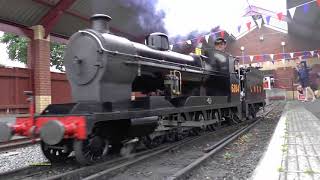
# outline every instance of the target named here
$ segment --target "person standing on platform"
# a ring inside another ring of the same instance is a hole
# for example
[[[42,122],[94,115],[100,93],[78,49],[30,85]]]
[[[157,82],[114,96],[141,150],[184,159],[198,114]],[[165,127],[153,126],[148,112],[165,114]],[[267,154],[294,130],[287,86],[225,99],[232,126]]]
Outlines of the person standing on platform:
[[[305,62],[299,62],[301,63],[297,63],[296,71],[297,69],[297,71],[300,84],[302,87],[305,93],[305,100],[307,100],[309,96],[308,97],[309,92],[312,97],[312,101],[314,101],[316,99],[313,91],[310,87],[309,78],[309,73]]]

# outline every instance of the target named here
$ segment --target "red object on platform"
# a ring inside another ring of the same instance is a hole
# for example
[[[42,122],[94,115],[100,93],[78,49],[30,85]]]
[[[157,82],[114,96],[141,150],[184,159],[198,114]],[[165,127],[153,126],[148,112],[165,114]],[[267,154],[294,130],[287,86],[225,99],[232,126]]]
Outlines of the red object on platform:
[[[317,0],[317,3],[320,8],[320,0]]]
[[[305,100],[305,95],[304,94],[300,94],[299,92],[298,96],[298,100]]]

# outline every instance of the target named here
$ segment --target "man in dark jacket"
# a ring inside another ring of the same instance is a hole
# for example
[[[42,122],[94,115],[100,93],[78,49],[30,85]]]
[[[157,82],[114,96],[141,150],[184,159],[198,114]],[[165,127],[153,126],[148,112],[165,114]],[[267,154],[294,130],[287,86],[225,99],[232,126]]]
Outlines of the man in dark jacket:
[[[309,74],[308,70],[306,66],[306,62],[299,62],[301,63],[297,63],[296,71],[297,69],[297,71],[300,84],[306,93],[306,101],[308,97],[308,92],[310,93],[312,97],[312,101],[316,100],[315,95],[313,91],[310,87],[309,78]]]

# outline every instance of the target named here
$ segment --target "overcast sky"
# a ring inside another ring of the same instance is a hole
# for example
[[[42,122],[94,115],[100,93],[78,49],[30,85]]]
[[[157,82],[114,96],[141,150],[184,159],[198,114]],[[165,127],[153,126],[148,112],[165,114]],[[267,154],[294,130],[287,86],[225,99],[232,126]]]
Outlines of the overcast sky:
[[[196,0],[198,1],[190,0],[159,0],[157,5],[157,9],[162,10],[166,13],[166,17],[164,21],[167,30],[170,36],[181,35],[185,35],[194,30],[206,31],[210,31],[212,27],[220,26],[223,30],[233,31],[237,30],[237,26],[241,24],[245,24],[248,19],[242,18],[244,11],[248,6],[248,4],[257,6],[271,11],[278,12],[282,12],[286,15],[286,0]]]

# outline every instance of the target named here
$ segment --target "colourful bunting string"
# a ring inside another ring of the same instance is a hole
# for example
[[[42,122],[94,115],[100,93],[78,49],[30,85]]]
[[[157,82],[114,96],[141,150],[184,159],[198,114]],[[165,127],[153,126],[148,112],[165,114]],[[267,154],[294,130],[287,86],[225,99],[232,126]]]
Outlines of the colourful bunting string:
[[[252,63],[254,60],[258,62],[264,60],[264,61],[271,61],[274,65],[275,61],[280,60],[282,61],[296,59],[302,60],[303,59],[312,58],[316,52],[317,57],[320,58],[320,50],[313,50],[311,51],[303,51],[297,52],[283,53],[273,54],[255,55],[246,55],[245,57],[239,56],[236,57],[243,59],[242,58],[246,59],[249,58]],[[270,60],[268,59],[268,55],[270,58]]]
[[[305,13],[307,13],[309,11],[310,5],[308,4],[315,2],[316,2],[319,7],[320,7],[320,0],[311,0],[311,1],[298,5],[289,9],[286,10],[288,10],[291,17],[293,19],[296,9],[296,8],[301,7],[303,6],[304,12]],[[211,35],[212,39],[216,39],[216,33],[220,33],[220,37],[224,38],[225,34],[225,31],[218,31],[220,32],[210,33],[211,34],[201,36],[201,38],[202,40],[203,36],[207,43],[208,42]],[[268,25],[270,25],[271,16],[269,15],[265,15],[267,16],[263,16],[263,18],[264,22]],[[280,12],[276,14],[279,21],[280,21],[284,20],[285,16],[283,13],[284,12]],[[186,40],[182,42],[177,42],[174,44],[184,44],[182,43],[192,44],[192,41],[198,38],[193,38],[195,39]],[[258,19],[256,20],[259,30],[262,26],[262,19]],[[246,23],[247,29],[249,32],[251,29],[251,21],[250,21]],[[237,29],[238,33],[242,32],[241,31],[242,26],[238,24]],[[199,42],[197,41],[196,41],[197,43]],[[319,54],[318,55],[319,57]]]

